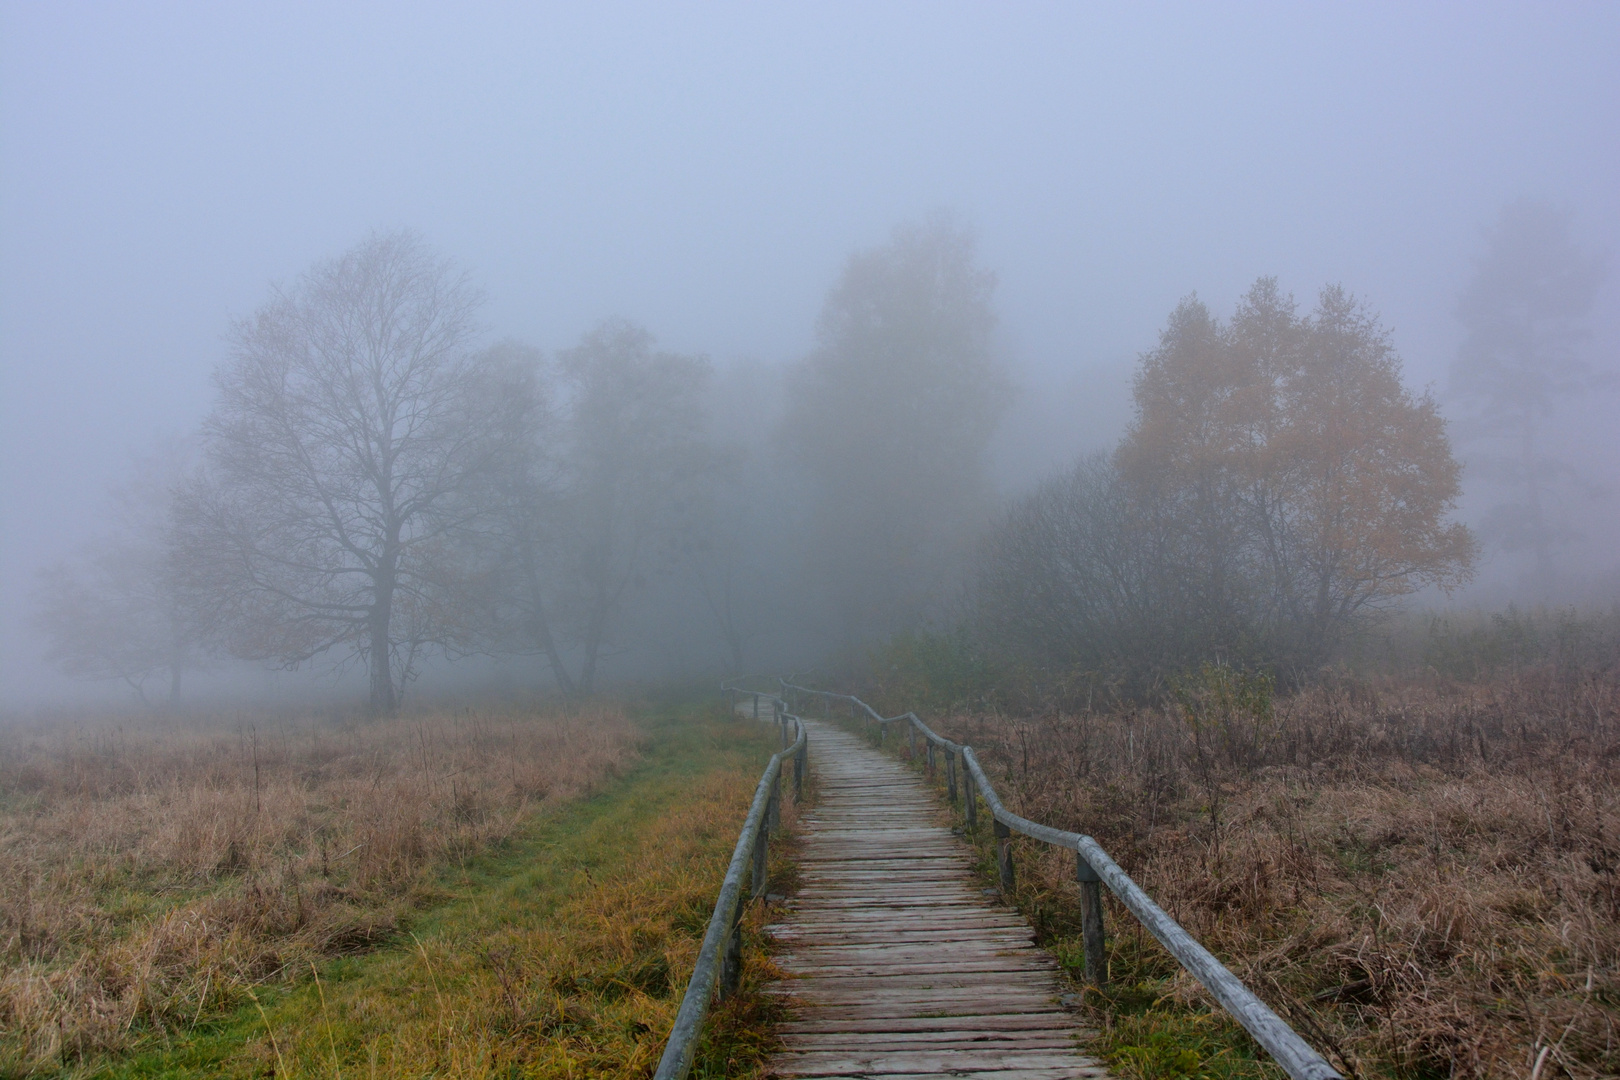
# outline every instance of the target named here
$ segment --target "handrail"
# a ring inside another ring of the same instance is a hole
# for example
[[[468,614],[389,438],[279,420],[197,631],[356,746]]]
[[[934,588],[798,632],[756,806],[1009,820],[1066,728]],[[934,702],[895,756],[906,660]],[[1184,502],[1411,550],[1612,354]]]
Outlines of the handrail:
[[[801,794],[808,747],[807,734],[801,719],[786,710],[783,699],[770,694],[773,718],[781,725],[785,745],[788,721],[795,723],[796,739],[772,756],[761,777],[732,856],[691,977],[653,1080],[683,1080],[690,1069],[698,1037],[717,987],[723,998],[735,992],[740,982],[742,890],[744,873],[751,870],[751,898],[759,898],[765,894],[767,847],[770,833],[778,827],[780,808],[780,782],[782,763],[790,757],[794,760],[795,799]],[[761,695],[754,693],[756,719]],[[723,683],[722,690],[739,689]]]
[[[1077,877],[1082,887],[1082,914],[1087,978],[1098,985],[1105,980],[1100,883],[1107,886],[1149,931],[1271,1055],[1293,1080],[1341,1080],[1340,1074],[1271,1009],[1149,897],[1092,837],[1043,825],[1013,813],[1003,805],[972,748],[940,736],[911,712],[887,718],[853,695],[817,690],[779,680],[784,691],[820,696],[824,701],[845,700],[879,724],[884,736],[890,724],[909,720],[908,734],[916,731],[928,742],[928,762],[932,767],[935,747],[945,750],[948,768],[948,796],[953,805],[957,801],[956,758],[960,754],[965,768],[963,802],[968,826],[976,823],[975,787],[991,811],[996,828],[998,864],[1004,890],[1014,883],[1009,833],[1016,832],[1077,853]]]

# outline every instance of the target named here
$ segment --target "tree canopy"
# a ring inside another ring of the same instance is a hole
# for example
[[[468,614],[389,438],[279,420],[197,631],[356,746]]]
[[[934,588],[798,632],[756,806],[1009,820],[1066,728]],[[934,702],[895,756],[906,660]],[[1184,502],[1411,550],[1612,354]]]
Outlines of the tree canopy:
[[[787,457],[808,484],[812,546],[808,569],[842,634],[851,641],[911,624],[945,593],[971,537],[989,514],[986,448],[1011,399],[1007,381],[993,350],[995,275],[978,264],[973,234],[947,216],[938,216],[920,225],[901,226],[884,246],[852,255],[827,297],[817,326],[818,347],[801,365],[791,385],[782,441]]]
[[[1322,289],[1315,310],[1303,316],[1272,278],[1254,284],[1229,322],[1218,321],[1196,297],[1183,301],[1172,314],[1156,349],[1142,356],[1134,388],[1136,417],[1110,462],[1090,461],[1023,500],[994,532],[979,561],[979,611],[998,635],[1020,616],[1036,618],[1047,649],[1037,659],[1044,665],[1126,666],[1151,677],[1214,656],[1246,662],[1307,666],[1322,662],[1357,622],[1424,586],[1452,587],[1468,579],[1474,561],[1474,541],[1465,526],[1447,520],[1460,491],[1460,472],[1435,402],[1404,387],[1399,360],[1378,320],[1337,285]]]

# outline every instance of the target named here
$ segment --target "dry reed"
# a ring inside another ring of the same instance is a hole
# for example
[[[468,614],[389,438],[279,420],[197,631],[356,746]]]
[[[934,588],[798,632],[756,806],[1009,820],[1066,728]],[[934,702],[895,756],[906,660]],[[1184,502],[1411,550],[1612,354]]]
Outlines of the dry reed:
[[[438,711],[383,721],[340,723],[314,718],[256,716],[167,727],[123,719],[0,729],[0,1072],[127,1047],[134,1031],[178,1031],[247,1001],[256,983],[307,973],[311,959],[366,950],[394,937],[406,912],[436,900],[435,874],[503,840],[535,807],[583,795],[637,756],[641,735],[620,710],[605,707],[580,712]]]
[[[1620,682],[1612,675],[1571,675],[1546,668],[1467,685],[1436,678],[1381,684],[1329,683],[1275,703],[1233,708],[1243,695],[1191,693],[1162,707],[1020,718],[957,716],[939,726],[978,749],[1010,804],[1034,819],[1095,835],[1153,896],[1341,1067],[1358,1075],[1608,1077],[1620,1072]],[[1077,916],[1072,856],[1032,845],[1026,850],[1020,897],[1050,939],[1073,935]],[[1155,993],[1206,1004],[1199,986],[1163,962]],[[1109,910],[1116,951],[1144,935],[1117,903]]]

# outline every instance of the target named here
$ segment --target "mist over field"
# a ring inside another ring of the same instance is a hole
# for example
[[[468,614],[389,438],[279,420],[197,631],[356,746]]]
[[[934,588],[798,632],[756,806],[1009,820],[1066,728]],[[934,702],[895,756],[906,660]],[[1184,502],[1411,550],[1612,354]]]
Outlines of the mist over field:
[[[565,6],[114,7],[3,3],[0,27],[0,706],[165,699],[183,671],[186,695],[365,699],[388,712],[401,693],[591,691],[620,681],[819,665],[916,629],[966,633],[1046,669],[1114,670],[1145,683],[1214,653],[1302,670],[1340,658],[1353,629],[1389,612],[1614,605],[1620,598],[1620,98],[1620,13],[1611,5],[1104,8],[1049,5]],[[1315,483],[1353,459],[1354,483]]]

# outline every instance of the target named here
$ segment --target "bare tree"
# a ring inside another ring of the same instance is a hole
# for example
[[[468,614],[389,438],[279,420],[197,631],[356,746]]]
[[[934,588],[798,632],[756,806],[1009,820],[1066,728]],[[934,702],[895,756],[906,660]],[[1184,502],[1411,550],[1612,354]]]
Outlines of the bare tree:
[[[374,234],[340,257],[318,264],[231,331],[232,357],[217,373],[218,401],[204,426],[208,473],[188,487],[177,509],[179,548],[187,580],[220,613],[227,648],[236,655],[294,666],[321,656],[369,667],[371,708],[390,713],[425,649],[450,643],[462,632],[455,590],[455,537],[482,513],[478,501],[463,497],[483,474],[504,462],[503,424],[494,420],[482,370],[469,352],[480,297],[464,275],[408,232]]]
[[[136,456],[129,479],[111,489],[104,529],[73,556],[41,571],[35,597],[34,622],[47,639],[47,658],[70,677],[124,682],[149,704],[146,688],[156,678],[166,681],[169,706],[179,703],[184,672],[198,665],[203,624],[200,613],[188,607],[171,571],[170,518],[175,489],[182,483],[195,459],[193,444],[183,440],[163,440],[149,453]]]

